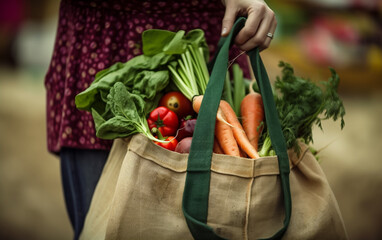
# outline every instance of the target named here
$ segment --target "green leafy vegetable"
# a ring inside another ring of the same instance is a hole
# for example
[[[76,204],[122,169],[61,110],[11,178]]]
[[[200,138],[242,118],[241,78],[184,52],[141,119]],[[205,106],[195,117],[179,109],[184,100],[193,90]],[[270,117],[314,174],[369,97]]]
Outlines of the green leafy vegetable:
[[[144,119],[147,113],[155,108],[161,96],[162,90],[168,85],[170,76],[166,65],[171,59],[171,55],[166,55],[162,52],[152,56],[138,56],[125,63],[117,63],[108,68],[97,73],[94,81],[87,89],[76,96],[75,102],[78,109],[90,111],[94,119],[97,137],[105,139],[112,139],[118,137],[126,137],[132,134],[139,132],[143,133],[150,138],[152,138],[151,133],[146,131],[145,127],[142,122],[137,122],[137,119]],[[135,108],[136,114],[132,115],[131,106],[126,103],[127,99],[135,104]]]
[[[94,118],[97,131],[97,136],[101,136],[105,139],[112,139],[126,137],[136,133],[142,133],[151,139],[156,139],[151,133],[145,117],[146,113],[145,107],[146,103],[140,95],[129,92],[126,86],[122,82],[117,82],[110,90],[110,92],[107,97],[107,107],[114,116],[106,120],[94,109],[92,111]]]
[[[148,56],[154,55],[160,53],[164,53],[168,55],[173,55],[176,59],[168,64],[168,69],[170,70],[173,81],[177,88],[190,100],[191,100],[193,96],[204,93],[209,79],[209,74],[206,62],[209,58],[208,46],[205,40],[203,31],[199,29],[190,30],[186,35],[184,31],[179,31],[176,33],[164,30],[152,29],[144,32],[142,36],[143,48],[143,53]]]
[[[206,64],[208,57],[208,49],[203,30],[198,29],[191,31],[186,35],[184,31],[174,32],[163,30],[153,29],[145,31],[142,35],[143,54],[123,63],[117,63],[108,68],[97,73],[93,82],[88,88],[76,96],[75,103],[78,109],[90,111],[94,118],[97,136],[106,139],[113,139],[119,137],[126,137],[139,132],[144,134],[152,140],[153,136],[147,129],[145,116],[156,107],[164,89],[170,84],[170,71],[175,84],[189,99],[205,90],[209,75]]]
[[[95,79],[87,89],[76,96],[75,103],[78,109],[83,110],[91,111],[91,109],[96,107],[98,111],[104,110],[110,89],[116,82],[121,82],[126,86],[127,86],[130,92],[140,92],[144,99],[152,101],[156,96],[157,92],[163,89],[169,83],[169,74],[167,68],[167,64],[171,59],[172,55],[167,55],[163,53],[159,53],[152,56],[147,56],[141,55],[136,57],[125,63],[116,63],[109,68],[101,71],[96,74]]]
[[[330,118],[334,120],[341,119],[341,130],[344,126],[344,121],[345,109],[341,100],[337,92],[340,78],[335,71],[331,68],[332,77],[326,82],[322,82],[322,88],[310,81],[294,75],[293,69],[288,63],[280,62],[279,66],[283,68],[282,73],[282,77],[277,77],[274,87],[277,92],[275,99],[276,107],[278,111],[282,129],[286,142],[288,148],[294,148],[297,152],[299,151],[298,138],[308,144],[313,142],[312,129],[313,125],[317,125],[322,129],[321,121]],[[270,155],[271,147],[271,142],[267,130],[262,137],[263,144],[259,154],[262,156]]]
[[[184,42],[187,46],[185,52],[181,54],[179,60],[178,58],[177,64],[173,64],[168,66],[173,78],[174,83],[185,96],[190,100],[191,100],[193,96],[201,94],[205,92],[209,78],[209,73],[207,68],[206,59],[209,57],[205,55],[206,51],[205,50],[207,45],[204,39],[201,34],[196,33],[203,33],[195,30],[190,32],[188,38]]]

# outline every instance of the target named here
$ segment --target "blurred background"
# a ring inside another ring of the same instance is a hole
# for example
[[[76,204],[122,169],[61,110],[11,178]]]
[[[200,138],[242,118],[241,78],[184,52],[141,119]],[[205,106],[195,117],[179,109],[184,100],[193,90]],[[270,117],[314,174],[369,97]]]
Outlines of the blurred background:
[[[320,163],[337,198],[350,239],[380,239],[382,235],[382,163],[380,159],[382,155],[382,6],[381,0],[267,0],[277,14],[278,28],[270,48],[261,54],[271,79],[281,74],[278,65],[280,60],[290,63],[295,69],[297,75],[316,81],[326,80],[330,76],[329,66],[335,68],[341,79],[339,91],[344,102],[347,113],[345,117],[345,128],[341,131],[339,122],[323,122],[324,131],[314,129],[314,147],[320,150]],[[58,158],[46,151],[45,108],[45,92],[43,82],[54,44],[59,4],[59,0],[10,1],[0,0],[0,166],[0,239],[72,239],[72,234],[70,224],[66,213],[61,186]]]

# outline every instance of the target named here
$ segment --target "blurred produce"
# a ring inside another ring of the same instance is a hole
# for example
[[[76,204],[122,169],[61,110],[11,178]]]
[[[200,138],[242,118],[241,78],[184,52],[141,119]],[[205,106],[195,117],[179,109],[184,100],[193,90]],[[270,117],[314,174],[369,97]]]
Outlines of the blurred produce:
[[[0,1],[0,63],[5,64],[9,66],[14,66],[16,63],[13,54],[12,55],[13,42],[16,38],[17,33],[23,22],[25,18],[25,14],[24,1],[20,0],[9,1]]]
[[[337,70],[342,80],[340,90],[351,92],[363,93],[382,89],[382,84],[380,80],[382,73],[382,1],[372,0],[368,1],[346,0],[326,1],[304,0],[271,0],[270,4],[275,10],[279,27],[272,44],[271,51],[276,51],[283,56],[283,60],[291,62],[295,66],[310,75],[313,67],[317,72],[318,79],[328,77],[324,72],[330,66]]]
[[[30,1],[20,0],[8,1],[0,0],[0,64],[6,66],[25,69],[35,74],[44,74],[49,64],[52,52],[56,32],[58,7],[59,1],[38,0]]]
[[[339,15],[328,13],[330,14],[321,14],[314,17],[309,26],[300,30],[299,37],[305,54],[316,63],[322,65],[333,65],[339,67],[350,67],[354,65],[368,66],[370,64],[374,64],[367,61],[370,48],[377,45],[377,35],[382,34],[379,30],[377,24],[370,18],[362,13],[358,14],[352,14],[346,13]]]

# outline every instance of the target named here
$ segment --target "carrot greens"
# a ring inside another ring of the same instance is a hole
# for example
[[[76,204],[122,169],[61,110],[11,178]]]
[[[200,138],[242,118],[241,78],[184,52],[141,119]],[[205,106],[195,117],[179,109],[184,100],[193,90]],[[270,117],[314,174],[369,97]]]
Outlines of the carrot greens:
[[[334,69],[330,69],[332,74],[328,81],[321,83],[321,87],[311,81],[294,75],[294,70],[288,63],[280,62],[279,66],[283,68],[281,77],[277,77],[274,87],[276,92],[275,99],[276,107],[278,111],[281,125],[288,149],[293,147],[298,153],[299,149],[298,140],[299,139],[308,144],[313,142],[312,126],[315,125],[322,129],[321,120],[331,119],[335,121],[341,119],[341,130],[344,126],[344,122],[345,108],[337,92],[340,79]],[[271,155],[272,146],[268,132],[264,131],[262,137],[262,147],[259,153],[261,157]]]

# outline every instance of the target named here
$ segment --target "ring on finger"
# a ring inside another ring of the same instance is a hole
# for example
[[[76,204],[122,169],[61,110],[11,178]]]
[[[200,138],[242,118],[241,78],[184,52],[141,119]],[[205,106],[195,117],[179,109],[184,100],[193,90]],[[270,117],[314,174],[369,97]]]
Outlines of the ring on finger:
[[[272,39],[273,39],[273,34],[270,32],[268,32],[266,36]]]

